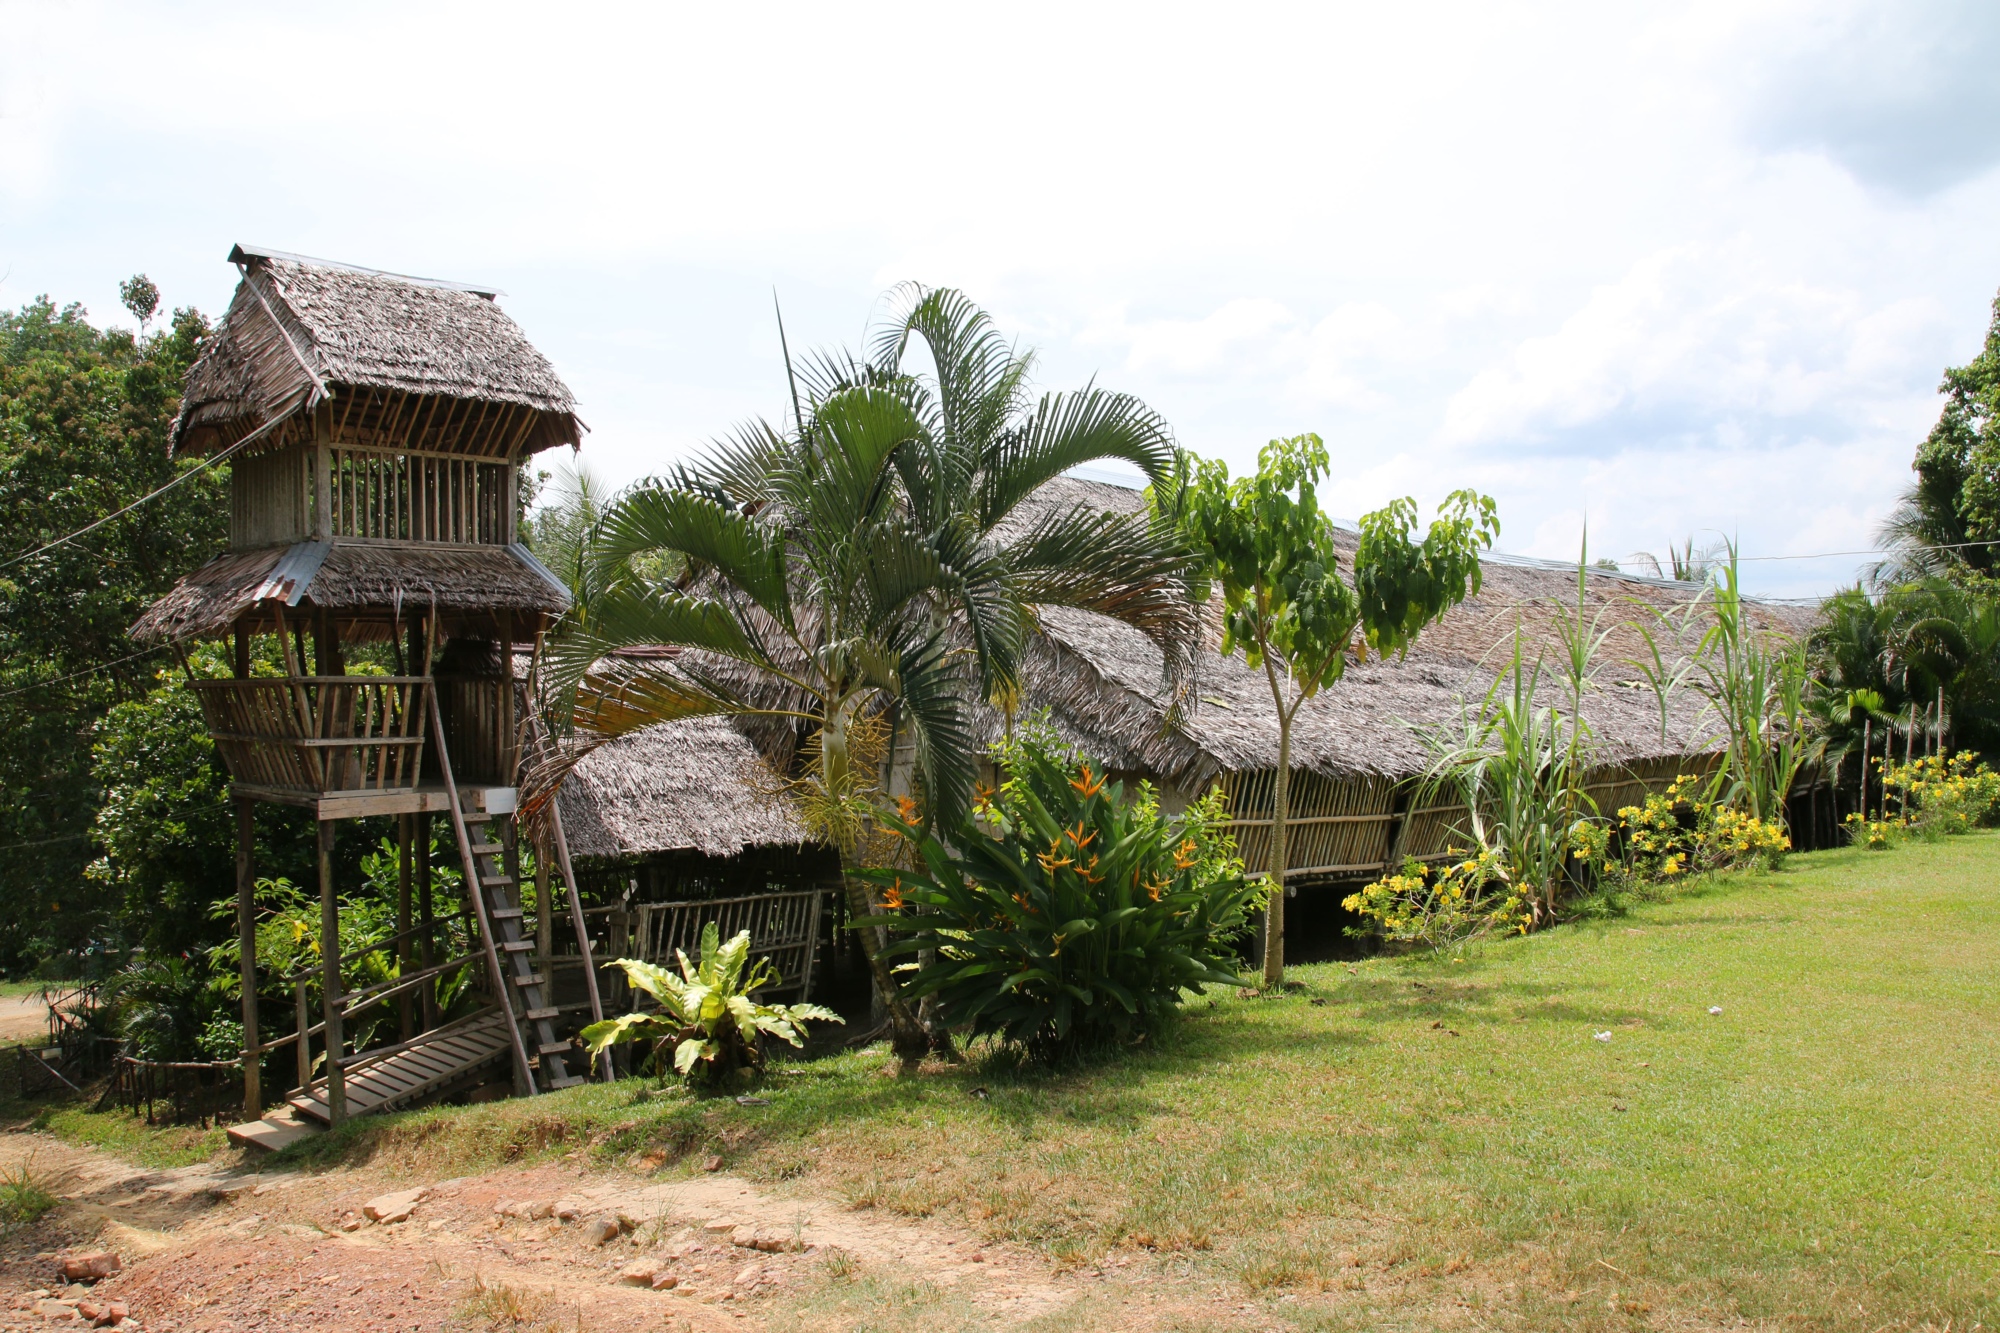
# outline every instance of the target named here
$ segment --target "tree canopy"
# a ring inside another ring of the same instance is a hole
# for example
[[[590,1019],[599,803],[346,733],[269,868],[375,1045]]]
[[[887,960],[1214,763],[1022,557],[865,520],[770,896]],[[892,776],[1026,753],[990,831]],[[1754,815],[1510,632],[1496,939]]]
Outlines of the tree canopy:
[[[164,435],[178,404],[181,379],[208,334],[208,322],[194,309],[176,309],[165,329],[147,338],[93,325],[82,307],[41,299],[0,315],[0,667],[0,728],[9,738],[0,758],[0,968],[75,945],[102,932],[115,913],[116,894],[82,873],[98,853],[91,835],[102,794],[91,757],[99,722],[113,707],[145,697],[165,656],[137,650],[125,631],[147,603],[224,544],[228,511],[226,470],[216,467],[76,540],[49,544],[140,499],[176,477],[184,466],[168,459]]]

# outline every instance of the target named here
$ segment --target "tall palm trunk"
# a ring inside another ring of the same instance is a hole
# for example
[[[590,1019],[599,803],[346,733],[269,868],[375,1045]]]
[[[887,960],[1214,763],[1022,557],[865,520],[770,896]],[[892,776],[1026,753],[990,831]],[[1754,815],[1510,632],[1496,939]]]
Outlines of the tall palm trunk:
[[[881,952],[875,929],[860,929],[857,933],[876,995],[888,1017],[892,1046],[898,1058],[911,1063],[919,1061],[930,1051],[930,1038],[903,998]],[[846,793],[852,781],[847,729],[849,713],[845,706],[829,710],[820,738],[822,779],[829,793]],[[850,836],[837,839],[842,868],[843,886],[851,919],[859,919],[877,914],[868,886],[854,875],[859,839]]]

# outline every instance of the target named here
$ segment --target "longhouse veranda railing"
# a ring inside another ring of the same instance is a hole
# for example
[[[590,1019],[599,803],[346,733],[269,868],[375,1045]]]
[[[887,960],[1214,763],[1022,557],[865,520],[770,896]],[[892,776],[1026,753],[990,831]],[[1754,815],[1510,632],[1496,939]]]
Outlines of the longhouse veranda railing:
[[[193,682],[212,739],[235,780],[248,785],[315,792],[408,790],[417,786],[422,761],[431,678],[406,676],[238,677]]]

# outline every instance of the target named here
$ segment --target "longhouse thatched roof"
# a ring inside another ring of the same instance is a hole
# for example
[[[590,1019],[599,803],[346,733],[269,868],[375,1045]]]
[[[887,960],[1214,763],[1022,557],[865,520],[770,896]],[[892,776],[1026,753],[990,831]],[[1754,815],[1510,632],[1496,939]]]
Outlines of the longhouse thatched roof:
[[[216,637],[229,633],[239,617],[270,600],[292,609],[304,604],[338,613],[382,612],[399,605],[412,611],[435,606],[448,621],[506,611],[524,615],[559,615],[571,604],[568,590],[522,546],[448,547],[405,544],[390,546],[318,541],[221,555],[179,581],[174,588],[153,603],[130,631],[140,641]]]
[[[1046,608],[1024,684],[1027,705],[1049,707],[1059,727],[1115,769],[1150,774],[1189,789],[1226,772],[1275,768],[1278,740],[1275,709],[1264,674],[1220,653],[1219,604],[1212,604],[1193,696],[1178,729],[1165,726],[1168,703],[1160,651],[1147,637],[1120,623],[1086,612]],[[1550,654],[1547,676],[1553,677],[1557,610],[1577,604],[1576,566],[1501,557],[1484,561],[1482,591],[1422,634],[1406,658],[1352,663],[1343,678],[1302,706],[1293,729],[1293,765],[1328,777],[1413,775],[1423,770],[1427,751],[1415,727],[1459,718],[1461,698],[1480,699],[1510,658],[1516,624],[1522,628],[1527,655]],[[1671,700],[1663,731],[1659,701],[1634,662],[1651,658],[1645,637],[1632,625],[1648,621],[1667,662],[1692,651],[1705,624],[1690,621],[1670,640],[1651,613],[1684,611],[1700,595],[1700,586],[1591,570],[1585,573],[1585,614],[1609,631],[1599,658],[1599,678],[1583,707],[1606,762],[1624,763],[1704,752],[1716,744],[1716,728],[1686,691]],[[1128,488],[1065,477],[1046,486],[1024,510],[1086,505],[1118,513],[1137,512],[1144,497]],[[1811,614],[1801,608],[1759,604],[1752,614],[1765,628],[1803,635]],[[1555,704],[1553,680],[1544,683],[1542,699]]]
[[[231,304],[187,377],[182,406],[168,437],[173,451],[208,452],[332,398],[336,403],[358,390],[408,394],[530,410],[536,418],[523,436],[525,452],[580,441],[573,396],[548,361],[495,302],[495,290],[402,275],[238,245],[229,257],[244,273]]]
[[[575,766],[558,792],[557,800],[570,850],[574,856],[613,858],[679,850],[729,857],[754,846],[801,845],[809,840],[793,803],[777,791],[755,745],[725,719],[710,717],[656,725],[625,735],[590,752]]]

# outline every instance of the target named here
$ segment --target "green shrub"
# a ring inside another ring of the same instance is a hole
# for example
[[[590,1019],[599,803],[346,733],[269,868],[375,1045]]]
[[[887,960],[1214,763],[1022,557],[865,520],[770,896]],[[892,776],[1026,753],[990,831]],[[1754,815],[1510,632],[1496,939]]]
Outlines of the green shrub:
[[[1968,753],[1918,758],[1907,764],[1892,763],[1881,767],[1880,790],[1894,794],[1903,809],[1898,823],[1924,836],[1957,835],[1991,823],[2000,812],[2000,774]]]
[[[1406,858],[1400,873],[1383,877],[1343,899],[1343,907],[1361,916],[1370,924],[1349,934],[1378,934],[1392,943],[1418,945],[1437,954],[1491,930],[1526,932],[1531,919],[1522,898],[1507,884],[1500,853],[1483,851],[1456,862],[1430,867],[1414,858]]]
[[[1008,778],[998,792],[983,792],[971,816],[949,832],[950,848],[906,815],[889,821],[922,861],[923,871],[870,870],[861,873],[879,887],[886,914],[855,923],[857,927],[887,926],[899,934],[888,954],[923,957],[907,990],[912,997],[936,996],[944,1022],[1021,1047],[1032,1059],[1051,1063],[1087,1048],[1139,1040],[1180,1003],[1183,992],[1209,984],[1238,985],[1232,944],[1246,932],[1263,890],[1247,880],[1222,825],[1226,817],[1219,789],[1178,816],[1163,815],[1153,790],[1143,783],[1129,796],[1093,763],[1062,743],[1044,721],[1030,721],[994,752]]]
[[[33,1171],[30,1163],[15,1168],[0,1170],[0,1237],[31,1224],[56,1206],[58,1201]]]
[[[1780,822],[1759,820],[1752,814],[1713,799],[1714,780],[1682,774],[1662,793],[1650,794],[1642,805],[1622,807],[1618,813],[1626,877],[1643,881],[1664,881],[1687,875],[1758,863],[1775,870],[1792,845]]]
[[[762,1071],[764,1060],[762,1036],[766,1034],[801,1047],[806,1020],[845,1021],[833,1012],[813,1004],[771,1005],[756,1002],[749,993],[777,980],[768,958],[749,964],[750,932],[744,929],[725,944],[720,942],[718,926],[712,920],[703,927],[699,964],[677,950],[680,973],[638,960],[616,960],[634,987],[654,997],[660,1012],[636,1012],[591,1024],[581,1032],[594,1057],[615,1042],[653,1041],[657,1057],[670,1055],[673,1068],[690,1082],[719,1087]]]

